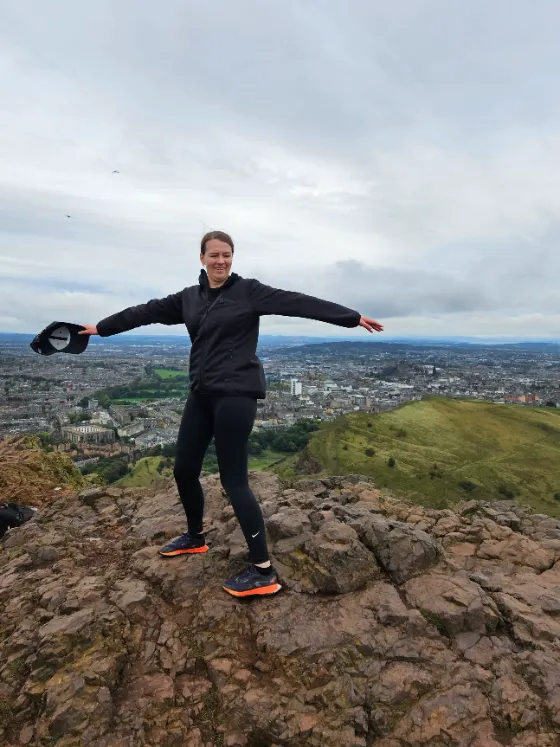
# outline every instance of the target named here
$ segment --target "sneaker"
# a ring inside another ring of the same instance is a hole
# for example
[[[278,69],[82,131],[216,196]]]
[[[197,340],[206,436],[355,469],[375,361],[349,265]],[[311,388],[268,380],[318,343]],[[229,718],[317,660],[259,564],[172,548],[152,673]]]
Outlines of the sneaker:
[[[269,574],[263,575],[256,569],[254,565],[250,565],[244,572],[225,581],[223,589],[229,593],[237,597],[244,597],[254,595],[269,595],[274,594],[281,590],[281,586],[278,582],[278,576],[272,565]]]
[[[200,538],[193,537],[188,531],[160,549],[160,555],[168,557],[184,554],[202,553],[208,551],[208,547],[205,543],[204,537]]]

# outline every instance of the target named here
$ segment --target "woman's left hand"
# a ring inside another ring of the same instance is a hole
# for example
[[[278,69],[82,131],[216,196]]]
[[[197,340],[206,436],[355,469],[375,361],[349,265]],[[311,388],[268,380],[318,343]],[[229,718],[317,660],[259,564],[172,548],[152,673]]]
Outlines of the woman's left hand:
[[[379,332],[383,331],[383,326],[374,320],[366,317],[361,316],[359,325],[364,328],[371,333],[375,331]]]

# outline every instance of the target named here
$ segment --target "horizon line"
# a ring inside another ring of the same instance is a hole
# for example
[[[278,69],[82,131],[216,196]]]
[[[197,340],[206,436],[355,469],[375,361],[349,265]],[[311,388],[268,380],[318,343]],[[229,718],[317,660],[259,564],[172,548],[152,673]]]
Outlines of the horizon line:
[[[261,333],[258,338],[284,338],[289,339],[326,340],[354,342],[388,342],[396,340],[408,340],[412,339],[432,341],[441,340],[498,340],[520,342],[549,342],[560,343],[560,338],[554,337],[521,337],[510,335],[461,335],[457,334],[439,335],[409,334],[396,335],[391,337],[358,339],[335,335],[311,335],[299,334]],[[97,341],[113,339],[124,335],[137,338],[149,337],[151,338],[180,339],[189,335],[156,333],[152,334],[147,333],[141,334],[129,332],[113,335],[108,337],[92,336]],[[0,335],[8,335],[34,338],[37,333],[23,332],[12,332],[0,331]]]

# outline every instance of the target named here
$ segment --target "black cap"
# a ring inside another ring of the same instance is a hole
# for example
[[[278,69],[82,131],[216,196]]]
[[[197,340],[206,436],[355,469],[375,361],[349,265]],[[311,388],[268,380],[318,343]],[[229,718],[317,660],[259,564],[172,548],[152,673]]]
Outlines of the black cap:
[[[36,352],[42,355],[51,355],[58,352],[77,354],[82,353],[86,348],[88,344],[90,335],[79,335],[79,331],[85,329],[85,326],[64,322],[52,322],[30,342],[30,347]]]

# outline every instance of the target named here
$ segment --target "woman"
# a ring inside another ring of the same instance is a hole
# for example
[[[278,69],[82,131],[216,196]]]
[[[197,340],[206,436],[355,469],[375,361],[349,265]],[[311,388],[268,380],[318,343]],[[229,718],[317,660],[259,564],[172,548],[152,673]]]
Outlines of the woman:
[[[207,552],[203,527],[204,498],[199,478],[206,450],[214,435],[221,482],[229,498],[248,545],[251,564],[242,574],[228,579],[222,588],[234,596],[273,594],[281,589],[277,575],[269,560],[262,511],[248,484],[248,440],[256,417],[257,400],[265,397],[265,379],[262,366],[256,354],[260,316],[271,314],[314,319],[349,328],[361,326],[370,332],[383,330],[380,324],[350,309],[300,293],[282,291],[262,284],[254,279],[245,279],[230,271],[235,247],[230,236],[219,230],[205,234],[201,242],[200,260],[203,266],[198,283],[166,297],[126,309],[102,320],[95,326],[87,324],[81,334],[108,336],[153,323],[186,325],[192,342],[190,357],[190,392],[186,403],[178,436],[174,475],[187,520],[188,531],[161,549],[162,556]]]

